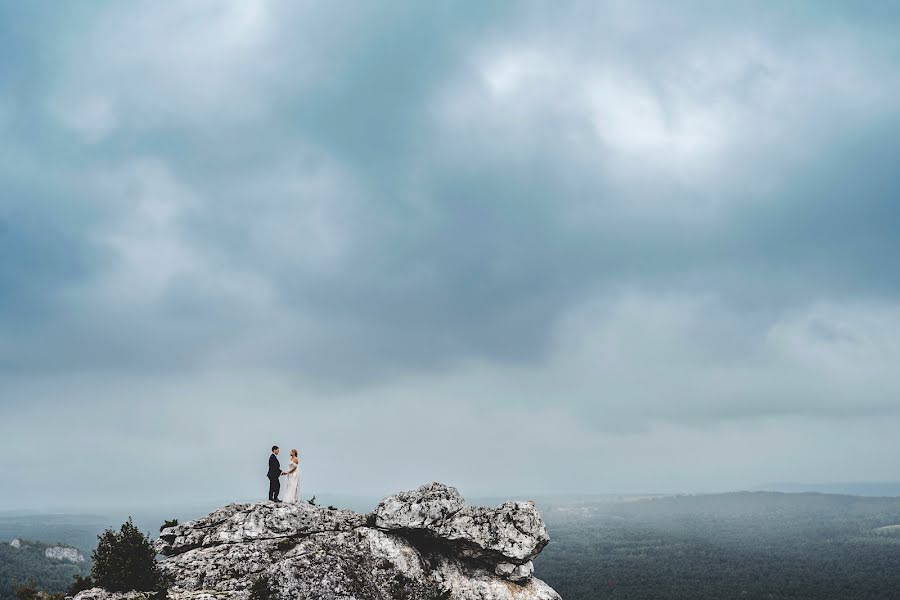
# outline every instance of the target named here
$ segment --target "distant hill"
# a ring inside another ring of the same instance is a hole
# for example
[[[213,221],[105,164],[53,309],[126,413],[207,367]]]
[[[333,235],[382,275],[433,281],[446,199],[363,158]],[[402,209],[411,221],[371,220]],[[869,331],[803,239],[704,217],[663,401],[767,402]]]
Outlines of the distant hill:
[[[63,592],[68,588],[76,574],[84,576],[90,572],[89,562],[81,550],[67,545],[42,543],[19,538],[0,542],[0,600],[15,600],[14,590],[18,585],[32,580],[43,589],[52,592]]]
[[[49,544],[57,543],[73,546],[88,555],[96,545],[97,536],[105,528],[114,524],[108,518],[97,515],[45,514],[18,514],[0,513],[0,539],[8,542],[15,538],[38,540]]]
[[[738,492],[722,494],[668,496],[623,502],[591,501],[539,505],[552,541],[535,563],[536,574],[557,590],[565,600],[656,600],[698,600],[730,598],[764,598],[776,600],[883,600],[900,597],[900,575],[900,498],[867,497],[814,493]]]
[[[775,491],[791,493],[797,493],[810,492],[828,494],[836,494],[873,497],[900,497],[900,482],[856,482],[834,483],[807,483],[785,482],[776,482],[757,487],[758,490]]]

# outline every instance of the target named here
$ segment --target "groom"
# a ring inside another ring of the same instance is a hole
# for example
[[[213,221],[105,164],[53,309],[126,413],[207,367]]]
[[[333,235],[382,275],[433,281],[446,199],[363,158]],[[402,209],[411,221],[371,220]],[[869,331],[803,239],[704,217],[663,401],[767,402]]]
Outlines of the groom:
[[[268,473],[267,476],[270,483],[269,488],[268,501],[281,502],[278,498],[280,487],[279,477],[285,474],[281,470],[279,461],[277,457],[280,451],[278,446],[273,446],[269,461]]]

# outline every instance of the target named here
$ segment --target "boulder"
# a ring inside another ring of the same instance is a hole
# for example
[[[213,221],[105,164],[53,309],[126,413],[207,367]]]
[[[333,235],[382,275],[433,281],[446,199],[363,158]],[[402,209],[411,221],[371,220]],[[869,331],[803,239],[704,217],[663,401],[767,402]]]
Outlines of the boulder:
[[[509,563],[516,566],[530,562],[550,540],[534,502],[507,502],[496,508],[467,507],[456,488],[437,483],[430,483],[410,492],[404,492],[384,499],[376,508],[374,525],[381,529],[423,535],[451,547],[455,554],[484,561],[490,564]]]

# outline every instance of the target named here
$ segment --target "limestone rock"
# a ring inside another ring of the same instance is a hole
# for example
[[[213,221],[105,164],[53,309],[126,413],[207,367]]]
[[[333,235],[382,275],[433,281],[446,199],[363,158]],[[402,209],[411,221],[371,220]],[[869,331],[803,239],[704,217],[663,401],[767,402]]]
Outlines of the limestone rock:
[[[404,492],[383,500],[375,509],[375,526],[383,529],[422,533],[442,543],[452,546],[457,554],[493,563],[504,562],[520,565],[530,562],[550,540],[533,502],[507,502],[496,508],[466,507],[456,488],[437,483],[430,483],[410,492]]]
[[[465,504],[457,489],[437,482],[431,482],[412,491],[403,492],[384,498],[374,510],[375,526],[383,529],[410,530],[422,530],[438,526],[464,508]]]
[[[45,556],[50,559],[63,560],[75,563],[81,563],[85,562],[85,558],[81,552],[74,548],[65,546],[52,546],[45,549]]]
[[[444,558],[439,563],[435,571],[435,577],[440,583],[441,592],[453,600],[488,600],[501,599],[524,600],[560,600],[560,596],[548,585],[539,579],[531,577],[524,581],[516,583],[503,578],[497,577],[486,569],[474,568],[452,559]]]
[[[533,563],[530,561],[521,565],[517,565],[510,563],[499,563],[494,570],[496,574],[516,582],[525,581],[529,579],[533,575],[534,569]]]
[[[135,591],[129,592],[109,592],[100,587],[95,587],[78,593],[73,600],[151,600],[155,594],[150,592],[139,592]]]
[[[295,504],[265,502],[256,504],[234,504],[218,509],[206,517],[187,523],[163,529],[156,544],[157,552],[166,556],[180,553],[195,548],[247,541],[275,539],[321,532],[347,530],[364,524],[365,517],[348,510],[325,510],[305,503]]]
[[[507,502],[496,508],[467,507],[456,488],[434,483],[384,499],[371,515],[304,504],[232,504],[199,519],[162,530],[155,549],[166,557],[159,565],[174,581],[169,594],[172,600],[248,600],[250,587],[260,578],[267,579],[278,600],[359,600],[399,598],[410,600],[560,600],[555,591],[534,576],[532,560],[548,542],[547,533],[533,503]],[[75,600],[145,600],[137,598],[81,597]]]

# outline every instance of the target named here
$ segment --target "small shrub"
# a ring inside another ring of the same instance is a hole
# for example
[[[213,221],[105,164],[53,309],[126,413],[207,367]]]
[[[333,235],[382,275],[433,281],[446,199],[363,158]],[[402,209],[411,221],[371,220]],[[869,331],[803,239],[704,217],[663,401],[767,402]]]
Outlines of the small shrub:
[[[64,595],[60,593],[52,594],[44,590],[40,589],[34,581],[29,579],[27,583],[21,584],[17,586],[14,592],[17,600],[64,600]]]
[[[177,526],[178,524],[178,520],[176,519],[169,519],[171,520],[166,520],[160,528],[160,532],[165,529],[171,527]]]
[[[67,595],[73,596],[82,591],[95,587],[93,580],[90,576],[84,577],[80,575],[76,574],[73,582],[68,589]]]
[[[316,506],[316,496],[314,495],[307,501],[309,505]]]
[[[335,506],[331,505],[330,504],[327,508],[327,510],[332,511],[334,511],[338,510]]]
[[[18,600],[37,600],[40,596],[41,591],[32,579],[26,583],[18,585],[15,589],[15,595]]]
[[[275,596],[271,586],[270,578],[266,575],[262,575],[255,579],[250,589],[250,600],[274,600]]]
[[[296,541],[290,538],[285,538],[277,542],[276,547],[280,552],[285,552],[296,546]]]

